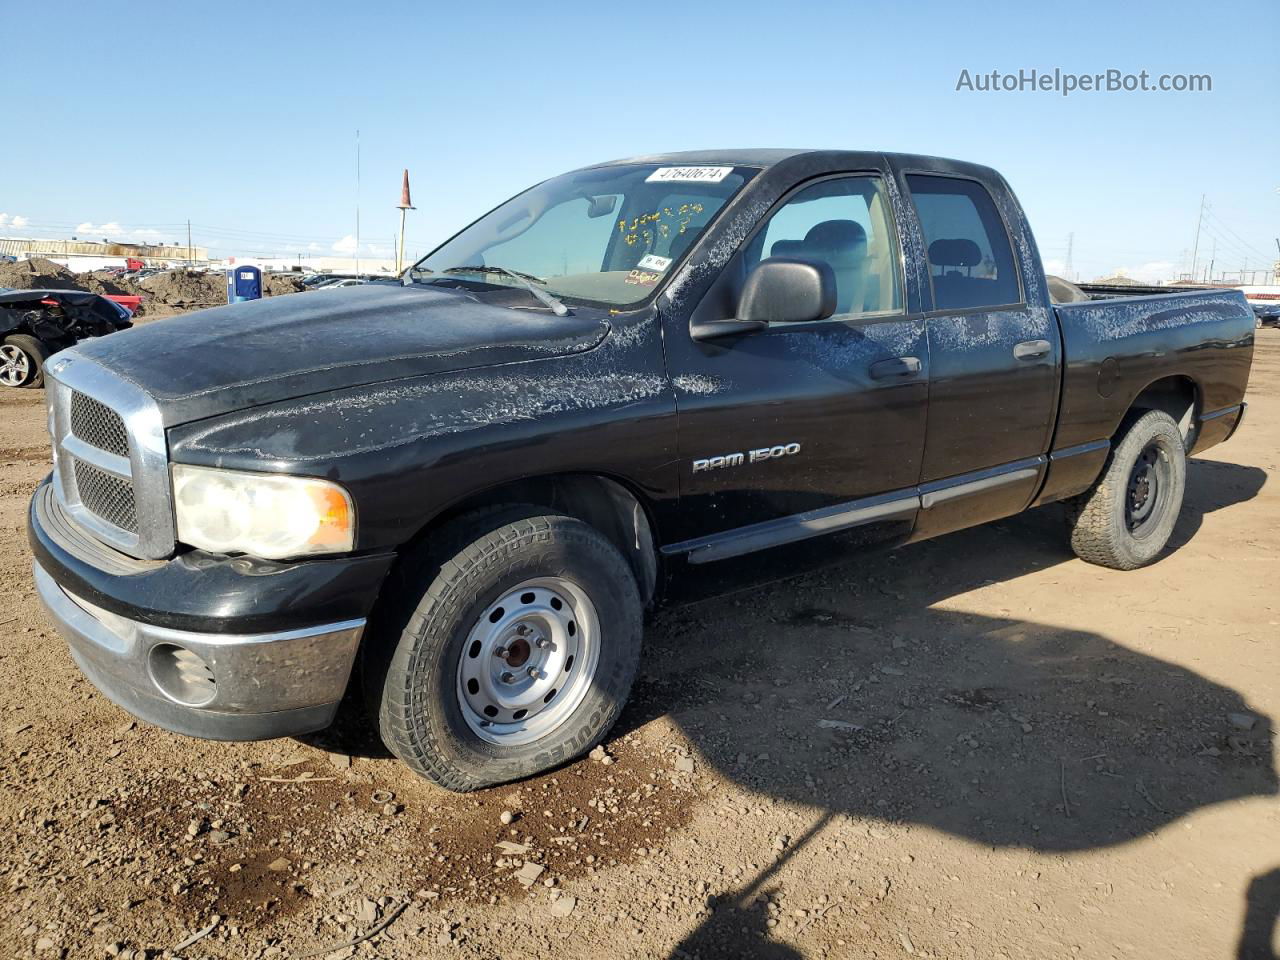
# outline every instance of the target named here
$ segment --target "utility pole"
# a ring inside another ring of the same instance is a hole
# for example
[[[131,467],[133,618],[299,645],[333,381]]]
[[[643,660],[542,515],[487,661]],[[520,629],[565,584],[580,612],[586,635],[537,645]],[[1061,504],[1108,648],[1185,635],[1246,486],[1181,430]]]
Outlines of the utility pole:
[[[1072,231],[1068,236],[1065,266],[1064,272],[1068,281],[1074,282],[1073,271],[1073,244],[1074,234]]]
[[[411,203],[409,177],[407,167],[403,172],[401,197],[398,206],[400,213],[400,223],[399,242],[397,247],[396,266],[397,275],[403,274],[404,265],[405,229],[406,212],[415,208]]]
[[[1206,282],[1211,283],[1213,275],[1213,269],[1216,259],[1216,246],[1217,240],[1215,236],[1213,243],[1210,263],[1206,275]]]
[[[1196,270],[1198,250],[1198,245],[1202,222],[1205,203],[1205,194],[1202,195],[1197,222],[1190,275],[1193,283],[1196,279]]]
[[[191,223],[189,219],[187,220],[188,258],[189,265],[194,259],[192,242]]]

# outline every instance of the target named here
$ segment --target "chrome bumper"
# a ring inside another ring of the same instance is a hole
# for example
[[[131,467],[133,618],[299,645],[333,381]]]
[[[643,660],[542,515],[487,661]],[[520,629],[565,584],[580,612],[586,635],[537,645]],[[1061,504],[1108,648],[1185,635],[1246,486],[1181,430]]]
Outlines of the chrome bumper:
[[[345,690],[365,623],[363,619],[326,624],[293,631],[250,635],[199,633],[164,628],[118,616],[65,592],[37,562],[32,568],[38,595],[81,670],[111,700],[141,719],[182,734],[216,740],[252,740],[295,735],[321,729],[331,722]]]

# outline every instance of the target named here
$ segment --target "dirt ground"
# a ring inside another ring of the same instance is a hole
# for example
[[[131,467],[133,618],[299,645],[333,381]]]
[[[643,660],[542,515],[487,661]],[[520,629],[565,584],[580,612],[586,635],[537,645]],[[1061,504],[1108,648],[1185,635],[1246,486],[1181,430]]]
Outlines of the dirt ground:
[[[1280,711],[1280,331],[1260,330],[1247,420],[1236,438],[1192,462],[1184,514],[1168,557],[1141,572],[1112,573],[1071,557],[1056,507],[717,601],[661,613],[651,625],[635,698],[606,744],[609,761],[585,759],[527,783],[459,798],[428,787],[351,729],[306,743],[219,744],[188,740],[132,721],[82,679],[34,599],[24,530],[27,499],[49,462],[39,392],[0,392],[0,938],[0,955],[17,957],[702,958],[1272,958],[1280,900],[1280,815],[1272,718]],[[356,947],[333,947],[376,931]]]

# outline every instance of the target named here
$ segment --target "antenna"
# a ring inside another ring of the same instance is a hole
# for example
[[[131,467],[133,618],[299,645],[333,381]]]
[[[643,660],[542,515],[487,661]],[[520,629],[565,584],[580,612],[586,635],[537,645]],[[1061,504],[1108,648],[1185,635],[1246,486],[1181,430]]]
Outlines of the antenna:
[[[358,127],[355,132],[356,156],[356,189],[355,250],[355,274],[360,275],[359,255],[360,251],[360,178],[361,171],[360,158],[360,140]]]

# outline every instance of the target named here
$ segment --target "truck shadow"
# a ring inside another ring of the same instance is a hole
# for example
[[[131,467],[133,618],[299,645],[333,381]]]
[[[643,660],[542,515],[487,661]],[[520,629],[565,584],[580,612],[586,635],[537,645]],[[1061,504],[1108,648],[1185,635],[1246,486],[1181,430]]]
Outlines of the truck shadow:
[[[1280,867],[1252,880],[1246,894],[1246,906],[1242,932],[1237,947],[1236,960],[1275,960],[1280,957],[1275,948],[1280,939]]]
[[[1175,551],[1186,545],[1199,530],[1206,514],[1250,500],[1257,496],[1267,481],[1267,473],[1259,468],[1221,461],[1193,458],[1188,463],[1188,478],[1183,512],[1170,540],[1167,551]]]
[[[669,715],[717,773],[754,793],[822,812],[819,828],[835,817],[852,817],[925,826],[990,846],[1072,854],[1127,843],[1204,807],[1278,792],[1271,752],[1272,722],[1234,691],[1175,664],[1088,631],[1067,629],[1001,609],[997,598],[983,615],[935,607],[942,600],[1067,561],[1055,512],[1048,509],[889,554],[863,556],[841,567],[660,615],[647,634],[646,668],[620,726],[622,733],[660,715]],[[713,904],[710,917],[673,952],[672,957],[795,956],[769,932],[763,899],[770,877],[803,845],[794,843],[757,877]],[[1266,481],[1262,470],[1197,461],[1178,538],[1185,544],[1207,513],[1252,498]],[[1134,618],[1147,621],[1148,651],[1181,632],[1212,632],[1214,626],[1162,615],[1157,600],[1142,598],[1116,573],[1116,596]],[[1240,957],[1261,956],[1280,898],[1275,874],[1253,881]]]

